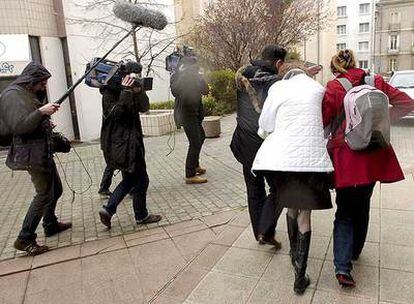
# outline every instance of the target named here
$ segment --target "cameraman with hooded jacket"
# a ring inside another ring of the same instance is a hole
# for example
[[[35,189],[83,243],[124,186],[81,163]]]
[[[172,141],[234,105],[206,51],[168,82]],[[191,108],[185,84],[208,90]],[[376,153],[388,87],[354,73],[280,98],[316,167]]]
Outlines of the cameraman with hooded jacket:
[[[149,214],[146,205],[146,198],[149,181],[148,175],[146,170],[145,153],[142,128],[140,120],[139,113],[143,113],[149,111],[149,99],[142,85],[138,82],[136,73],[128,73],[133,70],[134,65],[141,65],[135,62],[128,62],[126,69],[126,74],[122,79],[119,91],[111,90],[104,92],[103,97],[104,104],[109,105],[102,127],[101,145],[107,165],[112,169],[121,170],[123,178],[111,195],[107,204],[99,212],[100,218],[102,223],[109,228],[111,228],[111,218],[116,212],[118,205],[132,189],[133,203],[133,207],[137,224],[145,224],[157,222],[163,218],[159,215]]]

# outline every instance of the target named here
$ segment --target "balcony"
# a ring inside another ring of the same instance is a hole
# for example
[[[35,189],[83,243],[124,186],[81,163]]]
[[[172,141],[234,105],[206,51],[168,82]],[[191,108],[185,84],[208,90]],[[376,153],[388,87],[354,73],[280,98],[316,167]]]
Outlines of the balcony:
[[[401,24],[399,23],[390,23],[388,27],[389,30],[392,31],[400,31],[401,27]]]
[[[400,50],[399,48],[394,49],[388,48],[388,55],[395,55],[399,54]]]

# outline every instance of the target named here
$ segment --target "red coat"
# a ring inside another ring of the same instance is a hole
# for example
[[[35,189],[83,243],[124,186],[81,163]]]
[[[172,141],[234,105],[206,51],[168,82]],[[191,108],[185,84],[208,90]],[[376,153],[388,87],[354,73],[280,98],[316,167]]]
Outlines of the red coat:
[[[368,184],[379,181],[385,183],[390,183],[399,181],[404,179],[404,176],[392,146],[386,148],[369,151],[352,151],[345,142],[344,134],[345,124],[344,121],[342,128],[338,128],[333,137],[328,143],[328,150],[332,160],[335,169],[334,176],[335,188],[340,188]],[[391,122],[396,121],[410,112],[414,110],[414,100],[404,93],[386,83],[382,77],[378,75],[375,78],[375,86],[387,95],[392,106],[390,110]],[[347,92],[337,80],[333,80],[328,83],[322,106],[324,127],[329,125],[333,119],[340,116],[343,110],[343,100]],[[359,85],[363,82],[365,74],[364,70],[360,69],[350,69],[347,74],[340,74],[337,78],[346,77],[354,86]]]

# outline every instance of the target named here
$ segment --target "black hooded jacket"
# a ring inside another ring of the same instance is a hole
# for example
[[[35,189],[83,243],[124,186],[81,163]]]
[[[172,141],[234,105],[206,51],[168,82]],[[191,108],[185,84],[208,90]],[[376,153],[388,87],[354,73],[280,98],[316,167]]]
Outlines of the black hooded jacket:
[[[44,105],[44,94],[35,94],[29,89],[35,84],[50,78],[51,74],[40,63],[30,62],[23,71],[21,75],[2,92],[0,100],[0,111],[3,122],[9,131],[13,136],[13,143],[8,156],[7,165],[13,169],[47,168],[52,158],[52,153],[49,148],[50,138],[52,131],[48,117],[43,115],[38,109]]]
[[[259,128],[258,122],[263,105],[267,97],[269,88],[280,79],[276,72],[262,66],[258,63],[252,61],[252,65],[241,68],[236,75],[237,97],[238,104],[237,107],[237,124],[230,147],[236,159],[245,166],[251,167],[257,152],[262,144],[263,140],[258,136],[257,132]]]

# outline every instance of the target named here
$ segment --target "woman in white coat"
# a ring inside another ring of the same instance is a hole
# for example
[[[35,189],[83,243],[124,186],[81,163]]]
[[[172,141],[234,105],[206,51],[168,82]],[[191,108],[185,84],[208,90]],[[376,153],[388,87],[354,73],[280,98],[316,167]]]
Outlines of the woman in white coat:
[[[324,137],[321,106],[325,90],[324,87],[307,75],[306,68],[298,63],[287,63],[281,68],[279,73],[284,79],[273,85],[270,89],[259,120],[259,135],[266,139],[257,153],[252,169],[254,172],[260,171],[269,177],[276,190],[275,198],[283,207],[288,208],[287,219],[291,260],[295,270],[294,291],[298,294],[303,294],[310,281],[306,273],[307,262],[311,236],[311,210],[319,210],[332,208],[330,193],[330,174],[333,168],[326,146],[327,141]]]

